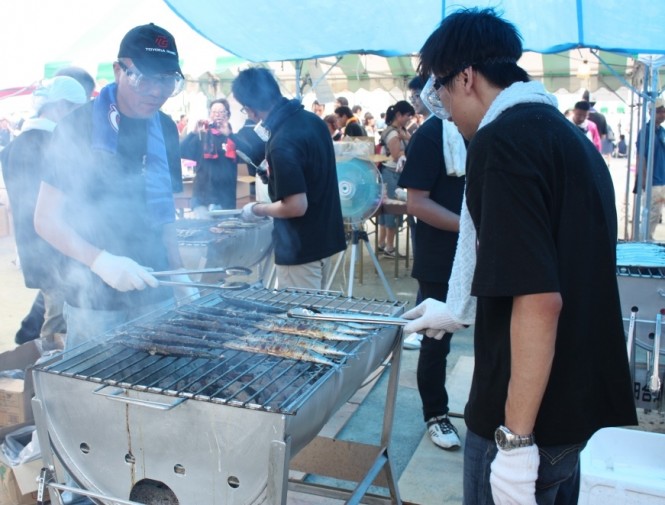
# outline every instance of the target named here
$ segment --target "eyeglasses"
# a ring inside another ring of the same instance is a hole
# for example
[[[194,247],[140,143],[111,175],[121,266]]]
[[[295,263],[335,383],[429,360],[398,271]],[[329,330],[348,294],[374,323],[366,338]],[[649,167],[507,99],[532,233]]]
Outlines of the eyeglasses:
[[[128,79],[129,84],[137,91],[141,94],[148,94],[153,87],[157,87],[170,97],[176,96],[183,90],[185,82],[182,76],[178,73],[166,74],[157,74],[149,76],[145,75],[133,66],[129,67],[121,61],[118,61],[118,65],[125,73]]]

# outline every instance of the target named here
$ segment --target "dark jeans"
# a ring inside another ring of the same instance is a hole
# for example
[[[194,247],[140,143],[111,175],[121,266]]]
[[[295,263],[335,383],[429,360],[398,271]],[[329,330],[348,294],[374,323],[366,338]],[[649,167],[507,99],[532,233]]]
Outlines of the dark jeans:
[[[556,446],[539,447],[540,461],[536,486],[536,500],[539,505],[577,505],[580,485],[580,475],[579,454],[586,444],[568,444]],[[463,481],[464,505],[493,505],[490,483],[490,466],[496,455],[498,449],[494,440],[489,440],[479,436],[467,429],[464,451],[464,473]]]
[[[21,323],[21,326],[15,336],[15,343],[19,345],[35,339],[39,338],[41,329],[44,323],[45,311],[45,302],[41,291],[39,291],[28,314],[24,318]]]
[[[417,366],[417,384],[423,407],[424,420],[426,421],[433,417],[448,414],[448,396],[445,386],[446,376],[447,356],[450,351],[450,344],[453,333],[446,333],[440,341],[423,335]],[[448,287],[447,283],[432,283],[419,280],[419,297],[422,301],[427,298],[433,298],[441,301],[445,300]]]

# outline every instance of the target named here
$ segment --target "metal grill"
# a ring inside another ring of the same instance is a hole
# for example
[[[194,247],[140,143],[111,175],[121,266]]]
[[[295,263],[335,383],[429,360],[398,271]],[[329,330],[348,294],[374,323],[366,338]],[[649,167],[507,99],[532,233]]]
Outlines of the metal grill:
[[[227,348],[227,342],[250,335],[271,339],[293,338],[276,331],[264,331],[256,326],[288,324],[301,328],[317,330],[321,325],[316,323],[305,323],[285,318],[288,308],[304,306],[326,311],[380,315],[394,315],[403,310],[403,303],[344,298],[335,294],[289,290],[277,291],[249,288],[230,296],[211,295],[192,305],[135,321],[116,330],[110,340],[102,344],[90,344],[78,349],[67,358],[45,367],[44,371],[119,387],[203,401],[291,414],[295,413],[309,391],[353,357],[358,346],[381,330],[372,327],[363,336],[351,341],[329,341],[325,344],[340,354],[326,358],[331,364],[321,364]],[[232,320],[230,314],[236,314],[237,320]],[[195,341],[200,347],[191,347]]]
[[[55,455],[87,496],[123,503],[145,491],[155,493],[154,482],[176,497],[170,503],[235,503],[249,505],[285,503],[290,460],[312,441],[334,413],[355,393],[372,372],[391,355],[390,380],[381,446],[359,444],[353,451],[376,458],[375,468],[385,468],[392,499],[399,504],[398,492],[387,455],[399,367],[399,330],[394,326],[375,324],[350,340],[325,342],[332,351],[323,362],[304,361],[301,357],[266,354],[254,349],[229,348],[226,343],[249,338],[284,340],[299,338],[279,331],[285,323],[306,330],[329,332],[329,322],[285,319],[287,310],[304,307],[324,312],[353,313],[370,316],[398,316],[405,310],[402,302],[347,298],[332,292],[291,290],[273,291],[255,285],[244,290],[210,294],[187,305],[148,315],[115,329],[105,343],[93,342],[77,347],[35,367],[35,418],[47,465],[52,466]],[[59,479],[49,471],[44,480],[51,489],[66,490]],[[372,469],[358,486],[366,491],[376,476]]]

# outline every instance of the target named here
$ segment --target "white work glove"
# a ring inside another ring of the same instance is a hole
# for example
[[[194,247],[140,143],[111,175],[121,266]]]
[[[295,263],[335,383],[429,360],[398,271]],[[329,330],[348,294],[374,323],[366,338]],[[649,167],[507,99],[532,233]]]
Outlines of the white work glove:
[[[539,455],[538,448],[535,444],[531,446],[518,448],[507,451],[499,448],[497,455],[491,465],[490,484],[493,498],[495,505],[536,505],[535,495],[539,464]]]
[[[430,298],[428,298],[414,308],[403,314],[402,318],[414,320],[404,326],[403,333],[407,335],[413,333],[423,333],[428,337],[440,340],[446,332],[453,333],[465,326],[456,320],[450,311],[446,303]]]
[[[406,162],[406,155],[401,155],[396,162],[396,172],[400,173],[401,172],[402,172]]]
[[[192,301],[200,298],[200,294],[198,288],[194,286],[173,286],[174,295],[177,300],[183,300]],[[172,275],[170,276],[170,280],[178,282],[189,283],[193,282],[189,275],[182,273],[184,274]]]
[[[251,202],[246,204],[245,204],[242,210],[241,217],[244,221],[251,222],[256,222],[262,219],[262,217],[256,215],[253,211],[253,207],[259,202]]]
[[[106,284],[119,291],[124,292],[134,290],[143,290],[148,286],[156,288],[159,284],[158,280],[152,276],[147,268],[140,265],[128,257],[113,255],[104,250],[99,254],[90,267],[92,272],[99,276]]]

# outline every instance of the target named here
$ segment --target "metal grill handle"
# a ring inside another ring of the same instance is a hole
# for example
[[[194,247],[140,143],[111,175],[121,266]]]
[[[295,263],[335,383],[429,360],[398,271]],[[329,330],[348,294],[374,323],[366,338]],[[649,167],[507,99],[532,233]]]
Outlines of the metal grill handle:
[[[104,392],[105,389],[113,386],[104,385],[94,391],[94,394],[102,396],[108,399],[121,402],[154,409],[159,410],[166,411],[170,410],[186,401],[188,398],[175,398],[173,402],[169,403],[156,402],[148,400],[144,400],[123,396],[119,396],[127,392],[125,388],[116,387],[114,392]]]

